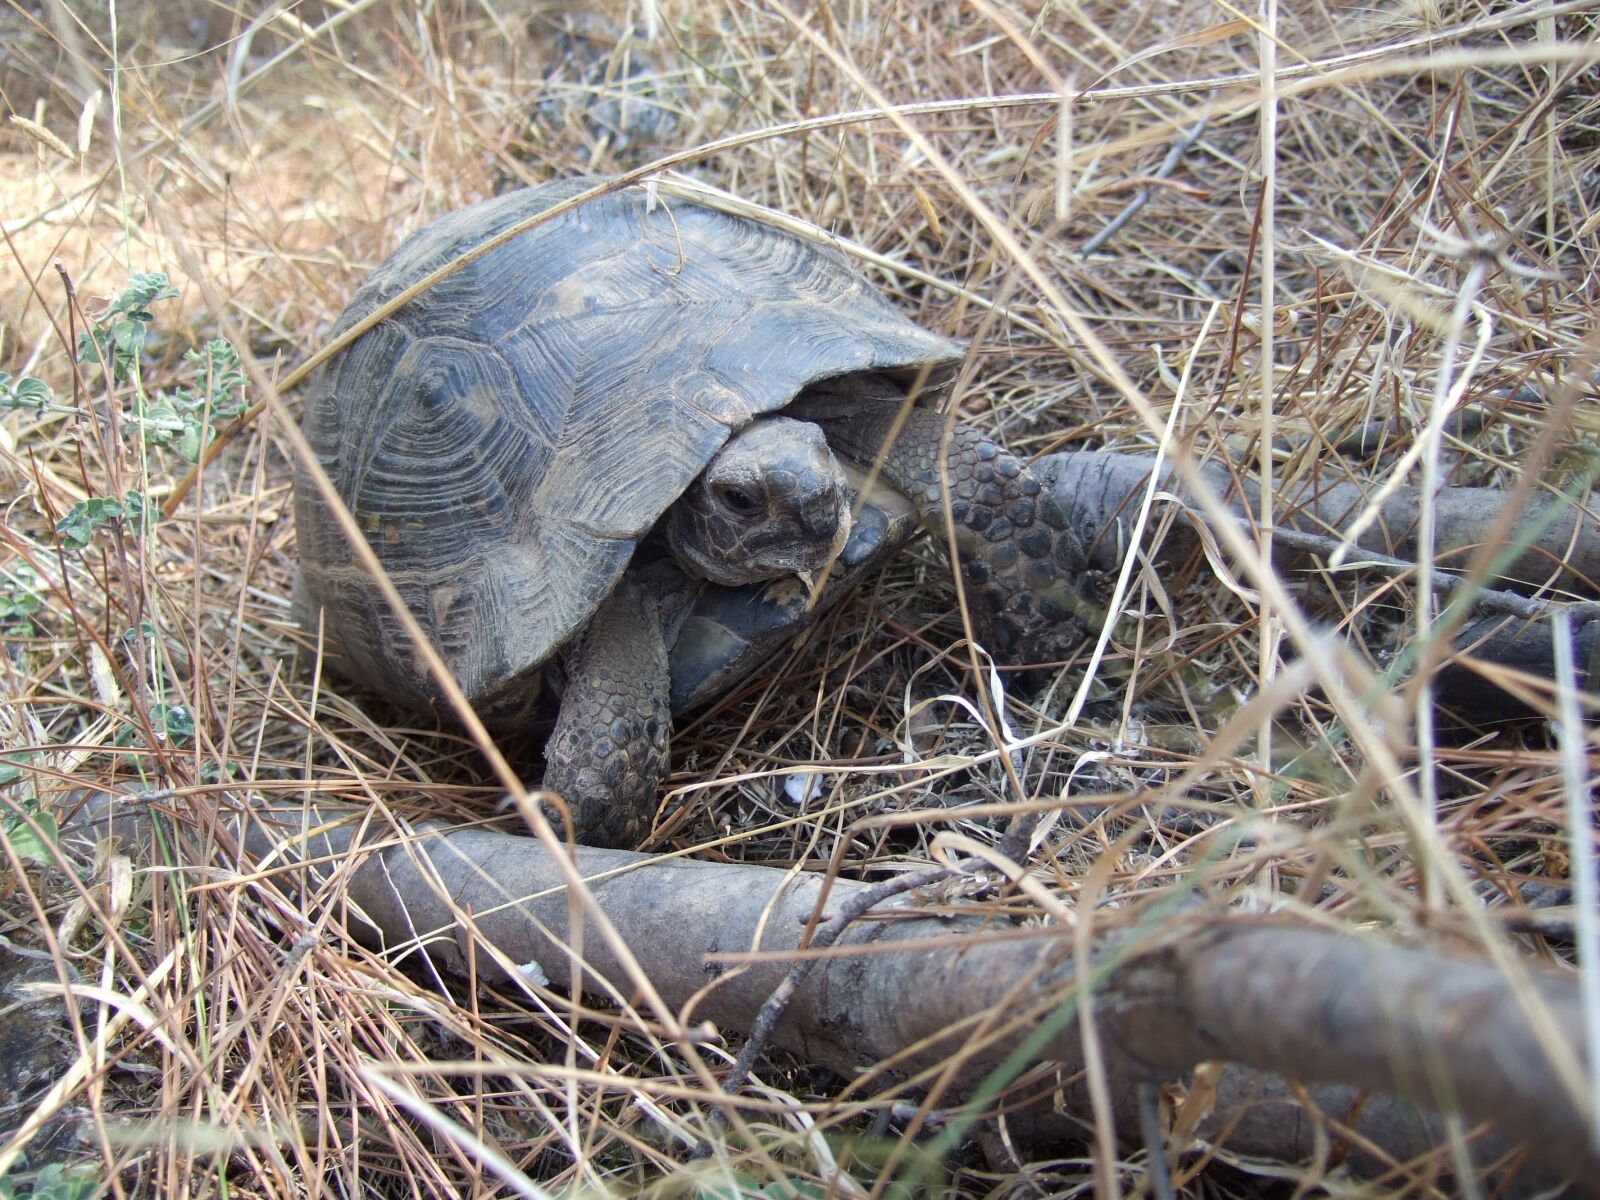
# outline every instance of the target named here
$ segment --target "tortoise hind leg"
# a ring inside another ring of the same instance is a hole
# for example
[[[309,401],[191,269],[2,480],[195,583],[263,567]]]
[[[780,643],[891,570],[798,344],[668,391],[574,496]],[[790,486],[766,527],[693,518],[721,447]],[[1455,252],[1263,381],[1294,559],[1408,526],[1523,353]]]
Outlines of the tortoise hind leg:
[[[544,788],[560,795],[570,807],[578,844],[633,848],[649,829],[661,782],[667,771],[670,727],[668,655],[660,607],[655,596],[626,575],[596,613],[566,660],[567,683],[555,728],[544,750],[547,761]]]

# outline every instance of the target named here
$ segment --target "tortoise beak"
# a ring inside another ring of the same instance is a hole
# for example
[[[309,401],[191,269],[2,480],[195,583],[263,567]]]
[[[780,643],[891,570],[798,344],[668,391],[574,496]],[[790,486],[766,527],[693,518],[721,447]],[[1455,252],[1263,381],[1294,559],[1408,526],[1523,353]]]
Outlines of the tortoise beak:
[[[808,570],[796,571],[795,575],[806,589],[808,609],[816,603],[820,589],[825,585],[832,571],[834,563],[843,551],[848,541],[852,524],[849,512],[846,509],[837,529],[826,560],[819,570]]]

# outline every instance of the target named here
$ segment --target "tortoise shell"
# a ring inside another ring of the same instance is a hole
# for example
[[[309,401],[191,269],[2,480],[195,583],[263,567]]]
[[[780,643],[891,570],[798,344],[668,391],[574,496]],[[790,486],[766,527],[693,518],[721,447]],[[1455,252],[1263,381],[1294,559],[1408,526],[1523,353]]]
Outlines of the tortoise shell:
[[[403,597],[475,706],[487,712],[537,691],[541,664],[580,629],[615,585],[642,538],[736,429],[784,406],[809,385],[857,373],[948,376],[961,347],[910,323],[832,250],[748,219],[630,188],[597,197],[496,247],[404,305],[330,360],[315,378],[304,421],[306,437]],[[318,492],[302,472],[295,499],[301,564],[295,604],[313,630],[319,608],[333,666],[394,700],[416,708],[439,694]],[[519,222],[594,185],[592,180],[567,180],[506,194],[442,217],[407,239],[359,289],[335,328],[342,331],[431,272]]]

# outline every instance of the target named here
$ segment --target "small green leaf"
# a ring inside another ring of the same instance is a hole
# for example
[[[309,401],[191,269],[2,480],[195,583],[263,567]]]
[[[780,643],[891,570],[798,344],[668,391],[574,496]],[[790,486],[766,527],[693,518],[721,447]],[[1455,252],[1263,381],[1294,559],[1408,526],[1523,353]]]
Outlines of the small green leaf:
[[[0,754],[0,786],[6,786],[16,781],[21,775],[28,763],[29,756],[23,753]]]
[[[57,523],[56,530],[61,539],[63,547],[68,550],[83,550],[92,542],[95,530],[108,521],[122,515],[121,503],[108,497],[91,497],[74,505]]]
[[[154,622],[148,619],[142,619],[139,623],[137,629],[129,628],[122,631],[121,637],[124,643],[130,644],[135,643],[141,634],[147,641],[156,639],[156,628]]]
[[[162,397],[148,405],[141,405],[142,411],[135,418],[147,442],[160,446],[169,445],[183,435],[190,422],[178,412],[169,399]]]
[[[771,1181],[761,1189],[760,1194],[770,1200],[785,1200],[789,1197],[797,1195],[805,1200],[821,1200],[826,1194],[825,1189],[812,1181],[802,1180],[783,1181]]]
[[[183,432],[176,444],[176,450],[180,457],[190,463],[198,462],[208,438],[200,422],[192,417],[186,417]]]
[[[220,764],[214,759],[205,759],[202,764],[200,772],[200,777],[203,782],[212,783],[223,783],[235,781],[240,777],[238,766],[231,760],[225,760]]]
[[[122,515],[136,533],[142,535],[148,532],[162,517],[160,505],[148,504],[143,493],[130,489],[125,495],[121,503]]]
[[[88,364],[99,364],[106,361],[111,357],[112,344],[109,334],[97,329],[79,332],[78,349],[79,360]]]
[[[65,1166],[59,1163],[48,1163],[30,1176],[13,1173],[0,1180],[0,1200],[84,1200],[100,1188],[100,1175],[92,1164]],[[29,1191],[16,1190],[19,1185],[29,1186]]]
[[[116,301],[114,309],[129,312],[140,311],[146,320],[150,319],[149,313],[143,311],[150,305],[163,300],[177,297],[179,293],[176,288],[169,286],[170,281],[165,272],[135,272],[130,275],[129,286]]]
[[[46,812],[30,807],[29,814],[32,818],[32,824],[20,817],[8,817],[3,832],[5,840],[20,859],[42,865],[47,865],[55,861],[54,849],[59,843],[59,827],[54,817]]]
[[[17,562],[4,569],[4,576],[0,580],[0,625],[21,624],[24,628],[17,630],[25,636],[31,635],[30,619],[40,611],[42,601],[39,593],[40,581],[36,572],[25,563]]]
[[[53,850],[59,840],[59,826],[53,815],[41,807],[35,798],[22,801],[18,809],[8,809],[0,829],[0,835],[18,856],[28,861],[45,864],[54,861]],[[30,755],[24,751],[0,755],[0,786],[8,786],[21,778],[28,765]]]
[[[246,381],[239,355],[231,343],[223,339],[213,339],[197,350],[187,351],[185,359],[193,369],[199,407],[204,408],[208,396],[211,422],[217,424],[235,417],[248,406],[244,394]]]
[[[711,1175],[697,1180],[694,1192],[696,1200],[740,1200],[760,1194],[761,1186],[759,1179],[747,1173],[732,1171],[725,1174]]]
[[[7,372],[0,372],[0,410],[32,409],[37,413],[41,413],[53,403],[54,397],[49,387],[41,381],[30,376],[22,376],[14,381]]]
[[[53,394],[50,388],[39,379],[31,377],[22,377],[13,391],[18,398],[35,407],[41,409],[53,402]]]
[[[161,515],[159,506],[147,504],[142,493],[130,489],[121,500],[109,497],[91,497],[74,505],[57,523],[56,530],[66,550],[83,550],[89,545],[96,530],[111,521],[125,518],[132,532],[142,535],[157,523]]]
[[[187,744],[193,741],[196,730],[196,725],[192,710],[183,705],[170,705],[164,702],[158,702],[151,707],[150,718],[158,736],[167,744]]]

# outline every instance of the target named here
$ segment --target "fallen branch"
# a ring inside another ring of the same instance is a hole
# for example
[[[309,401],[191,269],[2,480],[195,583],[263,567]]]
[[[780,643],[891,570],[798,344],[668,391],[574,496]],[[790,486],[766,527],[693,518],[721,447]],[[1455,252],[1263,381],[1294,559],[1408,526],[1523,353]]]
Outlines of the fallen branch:
[[[1063,499],[1069,499],[1095,566],[1110,570],[1119,565],[1121,549],[1116,534],[1119,521],[1126,522],[1156,458],[1150,455],[1086,451],[1053,453],[1033,465]],[[1591,507],[1580,507],[1558,496],[1545,495],[1518,518],[1512,538],[1534,529],[1553,505],[1562,508],[1500,572],[1500,581],[1511,586],[1555,588],[1600,597],[1600,519]],[[1309,534],[1338,535],[1365,507],[1374,488],[1346,480],[1321,478],[1281,487],[1273,506],[1285,528]],[[1448,487],[1437,496],[1438,565],[1465,567],[1469,551],[1480,543],[1505,505],[1505,492],[1490,488]],[[1383,502],[1380,518],[1356,540],[1356,547],[1393,559],[1415,561],[1419,503],[1417,488],[1401,487]],[[1233,499],[1242,516],[1259,501],[1255,484],[1245,481],[1242,487],[1224,465],[1210,462],[1201,469],[1208,482],[1220,495]],[[1306,555],[1295,546],[1285,545],[1274,560],[1280,567],[1302,565]],[[1161,487],[1182,495],[1182,486],[1169,466],[1163,473]],[[1181,549],[1194,546],[1193,535],[1178,533]],[[1091,544],[1090,531],[1100,531]]]
[[[1498,974],[1484,965],[1303,924],[1190,910],[1096,937],[1093,963],[1076,963],[1064,929],[1042,925],[1028,934],[974,906],[972,917],[951,917],[946,904],[938,917],[881,908],[845,931],[834,950],[799,983],[774,1039],[804,1059],[847,1074],[882,1065],[924,1086],[939,1082],[969,1096],[1003,1061],[1029,1046],[1024,1068],[1056,1063],[1060,1073],[1049,1099],[1076,1123],[1090,1118],[1078,1024],[1079,980],[1088,978],[1120,1135],[1135,1136],[1138,1084],[1177,1076],[1205,1061],[1228,1060],[1196,1138],[1226,1137],[1229,1151],[1293,1161],[1308,1159],[1327,1130],[1307,1120],[1304,1105],[1284,1105],[1285,1075],[1318,1087],[1308,1096],[1379,1163],[1421,1154],[1440,1137],[1440,1124],[1418,1121],[1407,1103],[1350,1091],[1374,1089],[1495,1124],[1500,1133],[1538,1148],[1516,1186],[1531,1186],[1558,1170],[1595,1185],[1600,1167],[1580,1105],[1551,1081],[1547,1045],[1585,1061],[1577,985],[1569,979],[1529,967],[1542,1012],[1523,1012]],[[341,914],[355,937],[400,959],[424,950],[435,967],[456,977],[526,987],[530,978],[564,979],[576,963],[588,994],[612,1001],[630,994],[627,971],[602,938],[584,938],[581,960],[570,951],[574,911],[558,867],[535,840],[489,829],[430,826],[378,838],[359,812],[259,807],[223,821],[251,858],[280,871],[279,882]],[[573,857],[588,886],[684,1029],[709,1020],[723,1031],[745,1031],[788,971],[825,885],[815,874],[579,848]],[[71,824],[75,833],[145,839],[151,810],[125,797],[84,810]],[[834,880],[825,904],[844,906],[865,884]],[[1492,1140],[1473,1142],[1478,1160],[1492,1162],[1505,1148]],[[320,892],[337,871],[345,884],[334,897]]]
[[[1452,680],[1446,691],[1452,704],[1472,712],[1493,712],[1529,695],[1505,670],[1554,679],[1551,615],[1565,606],[1571,616],[1577,637],[1578,689],[1600,693],[1600,660],[1591,665],[1600,610],[1595,604],[1567,604],[1491,588],[1474,599],[1475,618],[1451,640],[1459,661],[1440,668]],[[1156,461],[1153,456],[1089,452],[1062,452],[1043,457],[1033,467],[1077,521],[1093,567],[1116,570],[1125,551],[1122,534]],[[1554,588],[1581,595],[1600,596],[1600,524],[1592,507],[1547,494],[1519,516],[1509,536],[1523,546],[1503,566],[1496,580],[1509,588]],[[1280,523],[1272,542],[1274,566],[1283,571],[1303,568],[1319,557],[1324,560],[1340,545],[1343,529],[1367,506],[1369,490],[1349,480],[1316,479],[1283,489],[1274,505]],[[1484,540],[1504,507],[1506,494],[1493,488],[1445,487],[1436,499],[1439,566],[1465,566],[1471,550]],[[1405,486],[1384,499],[1380,517],[1356,539],[1358,565],[1393,574],[1415,569],[1418,490]],[[1239,481],[1220,463],[1202,468],[1209,485],[1233,503],[1242,520],[1259,501],[1255,484]],[[1196,529],[1181,522],[1173,526],[1158,554],[1172,562],[1200,548]],[[1440,593],[1456,592],[1464,579],[1441,570],[1433,576]],[[1163,472],[1161,487],[1181,496],[1184,490],[1169,466]]]

